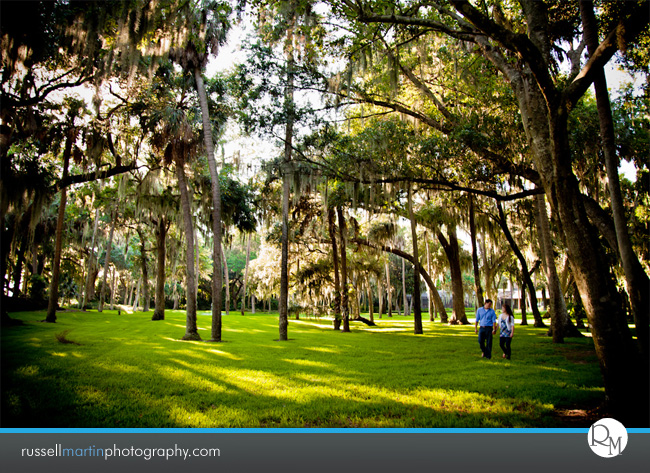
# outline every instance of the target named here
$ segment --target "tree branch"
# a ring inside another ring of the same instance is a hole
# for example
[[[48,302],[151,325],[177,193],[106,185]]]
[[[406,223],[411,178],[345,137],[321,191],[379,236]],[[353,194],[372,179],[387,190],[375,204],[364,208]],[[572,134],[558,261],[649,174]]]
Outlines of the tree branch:
[[[139,168],[134,161],[132,164],[119,166],[115,166],[103,171],[96,170],[96,171],[86,173],[77,175],[71,175],[59,180],[57,183],[49,187],[48,192],[55,193],[71,185],[86,182],[103,179],[124,173],[132,171]]]
[[[367,103],[390,109],[396,112],[402,113],[417,119],[448,136],[452,134],[453,130],[441,122],[421,113],[412,110],[400,103],[377,99],[367,95],[357,90],[359,97],[352,97],[347,94],[339,92],[338,95],[352,101],[359,103]],[[482,157],[493,163],[505,172],[523,177],[536,184],[539,183],[539,174],[534,169],[520,165],[516,165],[504,157],[474,142],[460,138],[461,142],[470,149],[477,155]]]
[[[84,77],[80,77],[76,82],[63,82],[43,89],[39,89],[36,96],[25,99],[20,99],[10,94],[3,91],[1,95],[3,102],[8,103],[11,107],[16,108],[24,107],[36,104],[42,101],[51,93],[59,89],[79,86],[93,79],[95,76],[88,76]]]
[[[371,248],[382,251],[392,253],[400,257],[409,262],[415,267],[413,256],[403,251],[393,247],[386,245],[378,245],[371,243],[367,240],[360,237],[358,237],[351,240],[353,243]],[[421,263],[419,266],[421,276],[425,281],[430,288],[435,288],[435,285],[432,280],[430,276],[424,267]]]
[[[530,68],[537,81],[538,84],[549,104],[555,103],[557,99],[557,92],[552,79],[549,73],[548,66],[543,53],[535,45],[527,35],[515,33],[494,22],[474,7],[466,0],[452,0],[454,7],[469,21],[476,27],[488,36],[510,50],[517,53]]]
[[[456,125],[455,118],[443,104],[438,99],[431,89],[416,77],[412,70],[403,64],[399,59],[394,56],[387,44],[386,46],[388,55],[397,63],[402,71],[413,84],[427,97],[432,100],[436,107],[440,112],[452,125]]]
[[[607,242],[609,247],[613,250],[616,255],[618,261],[620,261],[620,255],[618,249],[618,244],[614,222],[611,216],[593,199],[583,194],[582,197],[583,203],[588,216],[593,225],[597,227]]]
[[[463,31],[455,30],[441,23],[432,20],[419,18],[413,16],[393,15],[381,15],[372,13],[368,13],[360,9],[357,9],[357,20],[363,23],[378,23],[393,24],[409,26],[417,26],[426,28],[430,30],[446,34],[455,38],[465,41],[474,42],[477,35],[482,33],[475,31]]]
[[[604,67],[619,48],[620,41],[629,42],[635,39],[637,35],[647,27],[650,22],[650,16],[648,10],[648,4],[646,1],[644,8],[635,4],[636,7],[625,20],[620,21],[616,28],[611,31],[599,46],[582,69],[569,86],[564,90],[564,103],[571,108],[584,94],[593,82],[596,72]]]

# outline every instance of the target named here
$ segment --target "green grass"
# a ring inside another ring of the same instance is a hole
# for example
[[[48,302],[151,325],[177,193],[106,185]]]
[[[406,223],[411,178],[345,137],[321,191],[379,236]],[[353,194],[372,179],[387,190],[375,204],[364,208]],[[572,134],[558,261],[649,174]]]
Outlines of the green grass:
[[[335,333],[326,319],[289,320],[289,341],[278,343],[277,314],[224,315],[223,343],[180,341],[185,325],[185,312],[167,310],[165,321],[150,322],[151,312],[117,315],[115,311],[59,313],[57,324],[41,323],[43,311],[11,314],[26,324],[2,329],[2,427],[550,427],[563,425],[560,417],[552,415],[556,408],[594,407],[603,400],[604,390],[591,338],[571,339],[562,346],[554,346],[544,329],[516,326],[512,361],[503,361],[496,337],[492,360],[481,359],[474,327],[424,322],[425,335],[412,335],[412,320],[400,317],[380,319],[376,328],[353,322],[352,333]],[[198,321],[202,338],[209,338],[210,317],[202,311]]]

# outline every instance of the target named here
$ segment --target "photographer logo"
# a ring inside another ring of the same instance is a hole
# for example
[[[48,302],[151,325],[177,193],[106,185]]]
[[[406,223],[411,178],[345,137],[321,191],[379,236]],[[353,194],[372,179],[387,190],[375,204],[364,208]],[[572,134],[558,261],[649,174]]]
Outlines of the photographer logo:
[[[604,458],[610,458],[621,455],[626,446],[628,438],[628,434],[626,429],[621,423],[614,419],[610,418],[603,418],[592,425],[588,434],[588,442],[590,447],[594,453]]]

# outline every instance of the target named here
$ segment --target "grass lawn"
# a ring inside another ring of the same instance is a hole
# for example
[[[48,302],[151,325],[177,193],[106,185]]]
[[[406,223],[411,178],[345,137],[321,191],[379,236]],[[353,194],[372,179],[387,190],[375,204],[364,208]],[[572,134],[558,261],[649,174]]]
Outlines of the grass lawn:
[[[351,333],[334,332],[328,319],[289,320],[289,342],[278,342],[277,314],[224,315],[222,343],[180,341],[185,325],[185,312],[166,310],[166,321],[151,322],[151,312],[117,315],[116,311],[60,312],[56,324],[39,323],[45,312],[27,312],[10,314],[25,324],[2,329],[2,427],[525,427],[590,426],[567,424],[566,418],[557,415],[557,409],[585,409],[597,406],[604,398],[604,389],[591,338],[569,339],[563,346],[554,346],[544,329],[516,326],[512,361],[503,360],[496,336],[492,360],[482,359],[473,326],[450,326],[424,321],[425,335],[412,335],[412,320],[401,317],[380,319],[376,328],[353,322]],[[209,339],[211,319],[208,312],[199,312],[200,336]],[[60,342],[56,335],[69,330],[66,337],[77,344]]]

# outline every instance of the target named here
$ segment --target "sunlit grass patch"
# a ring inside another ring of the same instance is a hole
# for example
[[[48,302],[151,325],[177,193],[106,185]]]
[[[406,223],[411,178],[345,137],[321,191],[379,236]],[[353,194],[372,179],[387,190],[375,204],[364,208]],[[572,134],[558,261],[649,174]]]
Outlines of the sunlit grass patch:
[[[43,312],[12,314],[26,323],[2,331],[2,426],[113,427],[529,427],[558,426],[559,419],[550,415],[557,407],[594,406],[604,398],[602,382],[591,339],[568,340],[562,347],[554,346],[544,329],[517,326],[512,361],[502,360],[496,338],[492,360],[481,359],[473,326],[450,326],[424,321],[424,335],[413,335],[413,321],[403,317],[376,319],[377,328],[353,322],[351,333],[335,332],[327,319],[289,320],[289,342],[278,342],[277,314],[231,315],[223,317],[223,337],[226,343],[180,340],[185,331],[185,312],[168,310],[164,321],[151,322],[151,312],[117,316],[115,311],[60,313],[57,324],[42,324]],[[71,331],[78,345],[61,343],[54,337],[64,331]],[[206,312],[198,319],[202,337],[207,338],[210,323]]]

